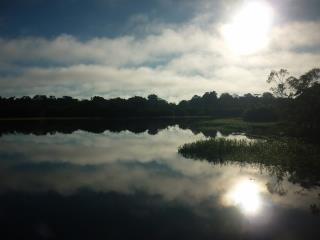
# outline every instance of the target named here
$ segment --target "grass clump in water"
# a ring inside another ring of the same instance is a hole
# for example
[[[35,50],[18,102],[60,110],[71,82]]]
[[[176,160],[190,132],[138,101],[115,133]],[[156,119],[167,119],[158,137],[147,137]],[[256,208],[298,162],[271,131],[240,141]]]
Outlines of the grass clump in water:
[[[304,143],[295,139],[274,139],[247,141],[248,140],[239,140],[219,138],[212,138],[208,140],[202,140],[192,143],[185,144],[179,148],[178,152],[185,157],[188,158],[204,160],[215,163],[229,163],[233,162],[240,163],[258,164],[267,168],[268,171],[280,177],[289,172],[289,177],[292,182],[300,182],[306,186],[311,185],[320,185],[320,153],[319,146]]]

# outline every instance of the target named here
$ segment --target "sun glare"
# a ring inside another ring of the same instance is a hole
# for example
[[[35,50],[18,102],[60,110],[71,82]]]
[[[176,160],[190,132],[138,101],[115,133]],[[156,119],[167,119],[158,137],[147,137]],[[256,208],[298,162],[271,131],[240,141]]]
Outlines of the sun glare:
[[[252,215],[257,213],[261,207],[261,200],[260,198],[258,185],[254,182],[252,181],[246,180],[239,183],[239,184],[234,187],[230,193],[229,197],[233,204],[239,207],[244,213],[248,215]]]
[[[231,50],[240,55],[245,55],[254,53],[266,47],[269,39],[268,35],[272,24],[273,14],[272,7],[265,2],[261,1],[252,1],[245,4],[235,15],[230,23],[225,25],[222,30],[223,35],[227,43]]]

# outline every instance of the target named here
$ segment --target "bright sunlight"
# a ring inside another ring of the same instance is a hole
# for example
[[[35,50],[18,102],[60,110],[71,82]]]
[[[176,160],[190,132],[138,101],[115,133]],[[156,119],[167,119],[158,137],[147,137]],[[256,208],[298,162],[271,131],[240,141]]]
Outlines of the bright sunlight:
[[[266,47],[268,44],[269,37],[268,36],[272,23],[273,17],[273,11],[270,5],[265,2],[261,1],[250,1],[243,6],[235,15],[230,23],[225,25],[222,30],[223,35],[227,43],[231,50],[237,54],[241,55],[245,55],[252,54]]]
[[[248,180],[244,180],[235,186],[230,193],[229,197],[233,204],[239,207],[245,214],[250,215],[256,214],[260,209],[261,207],[261,200],[259,194],[259,190],[258,186],[255,182]]]

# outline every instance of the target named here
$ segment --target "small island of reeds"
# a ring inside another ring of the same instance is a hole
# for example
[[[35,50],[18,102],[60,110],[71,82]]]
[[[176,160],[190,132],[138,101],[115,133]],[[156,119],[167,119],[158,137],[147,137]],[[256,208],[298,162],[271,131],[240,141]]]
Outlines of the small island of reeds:
[[[270,139],[242,140],[219,138],[211,138],[207,140],[200,140],[196,142],[185,144],[178,149],[179,154],[185,157],[200,160],[206,160],[213,163],[218,164],[238,163],[242,164],[257,164],[271,173],[281,178],[288,174],[290,182],[299,182],[306,186],[320,185],[320,180],[319,176],[320,168],[320,149],[318,145],[310,144],[297,139],[289,138]]]

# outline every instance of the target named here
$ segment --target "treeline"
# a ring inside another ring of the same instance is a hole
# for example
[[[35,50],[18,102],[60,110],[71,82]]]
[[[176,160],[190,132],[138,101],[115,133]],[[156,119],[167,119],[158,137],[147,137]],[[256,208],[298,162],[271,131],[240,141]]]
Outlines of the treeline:
[[[308,134],[320,134],[320,68],[314,68],[297,78],[289,75],[288,71],[284,69],[277,71],[272,71],[269,76],[267,82],[271,84],[272,93],[266,92],[261,95],[254,95],[249,93],[242,96],[232,95],[228,93],[223,93],[219,97],[215,91],[207,92],[201,96],[195,95],[189,100],[183,100],[177,104],[170,103],[154,94],[149,95],[147,98],[137,96],[127,99],[119,98],[107,99],[97,96],[87,99],[81,100],[66,96],[59,98],[53,96],[37,95],[33,97],[26,96],[19,98],[12,97],[6,98],[0,97],[0,118],[54,118],[58,117],[65,118],[94,118],[98,117],[105,118],[140,117],[173,117],[196,116],[208,116],[217,118],[234,117],[241,117],[247,121],[258,121],[263,122],[280,120],[287,123],[300,132],[304,131]]]
[[[53,96],[37,95],[33,97],[26,96],[19,98],[12,97],[8,98],[0,98],[0,118],[20,118],[39,117],[43,118],[58,117],[103,117],[107,118],[126,117],[155,117],[164,116],[168,117],[183,116],[201,116],[224,117],[241,117],[243,116],[256,121],[272,121],[277,119],[278,115],[274,106],[278,100],[270,93],[265,93],[260,96],[255,96],[251,94],[246,94],[243,96],[233,96],[227,93],[222,94],[218,97],[216,91],[206,93],[202,96],[195,95],[192,99],[179,102],[178,104],[170,103],[154,94],[150,95],[146,98],[137,96],[127,99],[118,98],[108,99],[97,96],[93,97],[89,100],[87,99],[81,100],[66,96],[59,98]],[[254,111],[259,111],[256,115]]]

